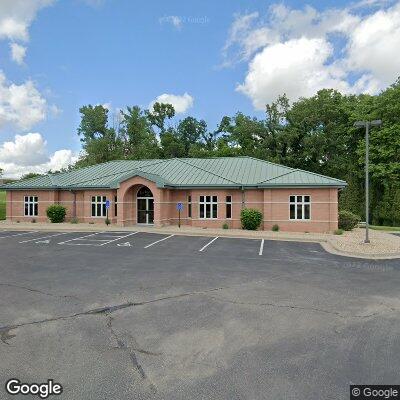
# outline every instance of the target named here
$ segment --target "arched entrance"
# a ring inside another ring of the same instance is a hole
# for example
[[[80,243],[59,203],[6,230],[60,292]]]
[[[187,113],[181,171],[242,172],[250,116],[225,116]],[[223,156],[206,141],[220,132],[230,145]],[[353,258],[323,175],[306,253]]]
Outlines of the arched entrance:
[[[153,194],[149,188],[143,185],[137,192],[137,224],[146,224],[150,225],[154,224],[154,201]]]

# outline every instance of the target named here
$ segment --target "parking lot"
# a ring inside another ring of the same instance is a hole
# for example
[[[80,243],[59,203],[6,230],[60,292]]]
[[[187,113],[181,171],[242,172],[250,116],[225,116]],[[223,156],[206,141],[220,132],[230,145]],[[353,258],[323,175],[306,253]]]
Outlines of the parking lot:
[[[13,398],[4,392],[4,383],[13,376],[24,382],[44,382],[52,378],[63,386],[63,395],[54,398],[78,399],[349,399],[349,384],[399,383],[400,321],[400,262],[396,260],[369,261],[327,254],[319,244],[205,236],[186,236],[139,232],[38,232],[32,231],[0,231],[0,377],[1,381],[0,398]]]

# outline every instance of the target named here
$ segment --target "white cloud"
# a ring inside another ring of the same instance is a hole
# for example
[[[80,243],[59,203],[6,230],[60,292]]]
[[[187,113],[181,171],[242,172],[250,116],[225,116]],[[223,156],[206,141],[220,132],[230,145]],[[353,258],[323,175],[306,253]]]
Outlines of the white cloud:
[[[400,2],[397,5],[387,10],[380,10],[373,14],[367,17],[356,26],[354,27],[347,47],[348,57],[347,61],[350,69],[368,71],[381,82],[390,83],[400,75]]]
[[[231,65],[242,60],[250,63],[243,83],[237,86],[237,90],[249,96],[256,109],[264,109],[266,103],[273,101],[280,94],[286,93],[292,101],[300,97],[313,95],[318,90],[324,88],[335,88],[345,93],[352,92],[375,93],[395,81],[400,73],[400,2],[383,4],[381,1],[367,0],[342,9],[330,9],[319,11],[310,6],[306,6],[302,9],[292,9],[281,3],[272,5],[267,15],[261,16],[257,13],[235,15],[227,40],[222,52],[224,66]],[[374,11],[373,6],[381,8]]]
[[[26,47],[16,43],[11,43],[10,46],[11,52],[11,56],[12,60],[16,62],[17,64],[22,65],[24,62],[24,60],[26,53],[27,48]]]
[[[162,24],[166,23],[171,25],[175,28],[179,30],[182,28],[182,24],[183,22],[181,17],[175,15],[171,15],[169,16],[164,16],[160,18],[159,19],[160,24]]]
[[[288,41],[284,43],[279,43],[266,47],[252,59],[244,84],[238,86],[237,90],[246,94],[251,98],[256,109],[263,109],[267,100],[273,99],[285,92],[290,99],[296,98],[300,95],[305,96],[314,95],[316,91],[322,87],[335,87],[348,92],[348,83],[342,79],[341,72],[332,66],[330,68],[323,66],[332,53],[332,49],[328,42],[322,39],[312,39],[302,38]]]
[[[70,150],[65,149],[56,151],[52,154],[48,154],[47,148],[47,144],[41,134],[37,133],[29,133],[25,135],[16,135],[13,141],[4,142],[0,147],[0,166],[4,171],[3,176],[16,178],[28,172],[45,173],[48,171],[56,171],[66,167],[71,164],[77,161],[78,156]]]
[[[193,106],[194,98],[186,92],[182,95],[166,94],[167,93],[159,95],[154,101],[152,101],[149,106],[149,109],[152,109],[155,102],[171,104],[174,106],[175,111],[177,114],[186,112],[190,108]]]
[[[0,127],[10,124],[24,130],[31,128],[35,124],[45,119],[47,110],[47,103],[35,86],[34,82],[29,80],[19,85],[13,83],[9,84],[6,79],[4,73],[0,70]]]
[[[35,18],[37,13],[40,9],[50,5],[55,1],[53,0],[0,0],[0,39],[5,38],[13,40],[18,40],[27,41],[29,37],[28,29]]]

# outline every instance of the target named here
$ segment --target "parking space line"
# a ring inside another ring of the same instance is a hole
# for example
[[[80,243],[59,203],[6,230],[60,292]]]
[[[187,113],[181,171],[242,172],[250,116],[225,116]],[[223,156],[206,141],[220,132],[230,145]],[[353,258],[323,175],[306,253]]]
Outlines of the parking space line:
[[[261,256],[263,253],[264,243],[264,239],[262,239],[260,244],[259,255]]]
[[[203,252],[206,248],[216,240],[219,238],[218,236],[214,238],[200,249],[199,252]]]
[[[31,232],[26,232],[18,234],[6,236],[0,237],[0,239],[8,238],[18,236],[29,234],[36,233],[39,231],[29,231]]]
[[[140,233],[138,232],[131,232],[133,233],[129,233],[128,235],[115,237],[117,238],[115,239],[113,239],[105,243],[98,245],[101,246],[102,246],[115,241],[126,238],[126,237],[134,235]]]
[[[144,247],[145,249],[150,247],[158,243],[168,239],[174,236],[173,234],[171,235],[156,241],[148,245],[147,245]]]
[[[82,239],[93,236],[97,235],[101,233],[105,233],[103,232],[98,232],[91,234],[76,238],[71,239],[61,242],[57,243],[60,244],[65,244],[65,243],[77,240]]]
[[[71,232],[63,232],[65,233],[60,233],[53,235],[42,237],[21,241],[18,243],[23,243],[39,240],[41,240],[54,237],[67,234]]]

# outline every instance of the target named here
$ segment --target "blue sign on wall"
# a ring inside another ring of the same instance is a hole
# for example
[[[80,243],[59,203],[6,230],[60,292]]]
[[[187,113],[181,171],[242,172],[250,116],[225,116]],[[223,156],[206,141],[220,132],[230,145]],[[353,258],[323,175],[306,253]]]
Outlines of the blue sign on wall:
[[[106,209],[109,209],[110,207],[110,201],[108,200],[107,199],[105,203]]]
[[[183,203],[179,202],[177,204],[177,209],[178,211],[182,211],[183,209]]]

